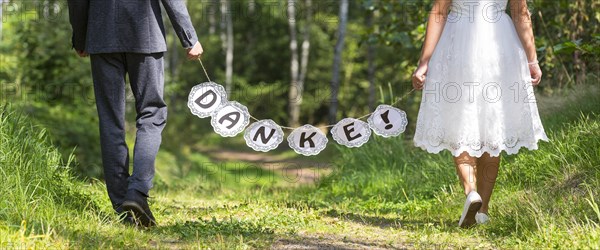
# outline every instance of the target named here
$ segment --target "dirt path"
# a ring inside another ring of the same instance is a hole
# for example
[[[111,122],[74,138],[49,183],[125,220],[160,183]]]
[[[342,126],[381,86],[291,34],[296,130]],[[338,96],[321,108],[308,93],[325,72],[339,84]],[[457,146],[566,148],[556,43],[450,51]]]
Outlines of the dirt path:
[[[395,244],[385,244],[380,242],[358,237],[351,237],[336,235],[319,235],[317,236],[298,236],[298,239],[280,239],[275,242],[272,247],[274,249],[407,249],[407,245]]]
[[[274,241],[270,249],[401,249],[412,248],[403,242],[390,243],[390,239],[386,238],[390,233],[385,227],[383,228],[368,226],[368,230],[364,225],[355,225],[355,223],[348,223],[347,228],[338,234],[334,234],[325,232],[305,232],[301,231],[292,236],[283,236]],[[244,162],[257,165],[263,169],[275,172],[286,178],[286,177],[297,178],[298,184],[311,184],[317,182],[318,180],[332,171],[332,165],[327,163],[310,161],[300,157],[291,156],[284,154],[272,154],[249,151],[243,151],[228,149],[197,149],[203,154],[207,156],[216,162]],[[331,222],[323,222],[327,224],[341,223],[339,218],[330,218]],[[370,232],[365,237],[363,229]]]
[[[228,149],[221,149],[217,150],[213,149],[207,149],[199,148],[198,151],[207,156],[212,160],[218,162],[222,162],[229,161],[250,163],[268,171],[272,171],[282,176],[286,180],[300,184],[312,184],[316,182],[322,177],[328,175],[331,171],[332,167],[330,163],[309,161],[301,158],[293,158],[281,154],[275,155],[258,152],[239,151]]]

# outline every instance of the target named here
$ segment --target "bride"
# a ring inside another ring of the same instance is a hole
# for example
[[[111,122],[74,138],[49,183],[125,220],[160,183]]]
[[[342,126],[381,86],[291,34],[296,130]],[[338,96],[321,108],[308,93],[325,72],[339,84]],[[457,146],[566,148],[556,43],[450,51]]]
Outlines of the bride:
[[[497,176],[500,163],[500,153],[516,154],[522,146],[535,151],[539,140],[548,141],[539,117],[533,87],[540,83],[542,74],[537,58],[531,21],[526,0],[476,0],[436,0],[429,18],[425,40],[419,64],[412,78],[414,88],[423,91],[414,140],[415,145],[431,153],[438,153],[445,149],[452,153],[458,175],[464,187],[466,200],[459,222],[460,228],[488,222],[488,206]],[[504,11],[510,6],[511,17]]]

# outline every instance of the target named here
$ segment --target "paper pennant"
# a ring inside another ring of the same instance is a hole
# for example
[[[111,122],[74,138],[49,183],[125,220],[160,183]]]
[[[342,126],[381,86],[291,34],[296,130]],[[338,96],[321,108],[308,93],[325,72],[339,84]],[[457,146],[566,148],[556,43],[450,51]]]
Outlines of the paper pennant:
[[[218,109],[212,116],[211,123],[215,132],[224,137],[233,137],[237,135],[243,131],[249,123],[250,115],[247,108],[243,105],[239,103],[234,101],[230,101],[225,104]]]
[[[282,143],[285,136],[281,126],[277,125],[274,121],[269,119],[258,121],[248,126],[251,117],[246,106],[234,101],[227,101],[227,93],[222,85],[212,82],[204,82],[193,87],[188,97],[188,106],[192,113],[201,118],[211,117],[211,124],[215,132],[224,137],[234,137],[245,130],[244,137],[246,144],[256,151],[267,152],[275,149]],[[368,142],[372,133],[385,137],[397,136],[404,132],[408,123],[406,113],[398,108],[388,105],[379,105],[366,122],[353,118],[346,118],[338,122],[330,131],[334,140],[339,144],[352,148],[361,146]],[[327,136],[319,129],[311,125],[305,125],[293,130],[287,138],[288,144],[296,153],[307,156],[317,155],[325,149],[328,143]]]
[[[328,142],[327,136],[323,132],[317,128],[311,125],[305,125],[292,131],[292,132],[287,138],[289,146],[297,153],[307,156],[315,155],[319,154],[323,150],[324,150]]]
[[[209,117],[222,106],[227,102],[227,94],[223,86],[213,82],[206,82],[197,85],[193,87],[189,95],[188,100],[188,106],[192,113],[193,114],[201,118]]]
[[[273,120],[267,119],[269,120],[262,120],[251,124],[246,130],[244,136],[247,145],[256,151],[267,152],[277,148],[282,141],[285,135],[283,131],[280,126],[276,124]]]
[[[348,147],[359,147],[365,144],[369,140],[371,133],[371,129],[367,123],[353,118],[345,118],[339,122],[332,128],[331,133],[334,140],[339,144],[344,145]]]
[[[376,134],[387,138],[399,135],[404,132],[408,123],[406,113],[399,109],[389,105],[379,105],[375,111],[368,119],[369,126]]]

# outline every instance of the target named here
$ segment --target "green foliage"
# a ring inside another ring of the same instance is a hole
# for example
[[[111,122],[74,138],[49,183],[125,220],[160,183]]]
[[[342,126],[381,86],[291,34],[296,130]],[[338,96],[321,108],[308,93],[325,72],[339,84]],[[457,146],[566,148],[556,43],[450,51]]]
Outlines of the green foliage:
[[[433,1],[395,1],[385,0],[379,1],[367,0],[363,2],[363,8],[371,15],[375,16],[376,21],[374,26],[370,27],[367,40],[373,42],[375,41],[386,46],[391,46],[406,55],[399,55],[405,59],[410,59],[417,60],[420,53],[421,44],[424,38],[425,24]]]
[[[587,42],[583,42],[581,39],[576,41],[568,41],[557,45],[552,48],[558,54],[571,54],[577,51],[581,52],[583,56],[588,56],[592,59],[596,59],[600,57],[600,34],[594,34],[591,41]]]
[[[595,74],[600,68],[597,58],[597,52],[600,45],[596,34],[600,32],[600,16],[596,10],[600,7],[600,2],[592,0],[577,0],[573,1],[563,0],[531,0],[530,4],[538,54],[545,77],[554,81],[548,84],[553,87],[560,87],[567,84],[585,82],[588,74]]]
[[[3,36],[4,50],[2,54],[14,58],[13,65],[4,66],[15,69],[4,82],[19,84],[20,90],[28,95],[26,100],[41,101],[48,104],[79,104],[83,101],[82,96],[88,94],[92,89],[89,65],[83,63],[71,49],[71,30],[68,21],[68,16],[65,10],[66,5],[64,1],[53,0],[44,2],[30,1],[12,4],[16,10],[6,16],[9,36]],[[31,19],[23,19],[24,16]],[[31,10],[35,10],[32,14]]]
[[[48,106],[41,102],[33,102],[29,104],[23,104],[17,107],[21,112],[31,117],[30,119],[47,130],[52,144],[57,147],[62,156],[63,161],[71,160],[70,166],[76,175],[85,178],[100,178],[102,175],[101,158],[99,138],[98,123],[95,109],[64,105]]]
[[[31,237],[31,241],[23,242],[24,246],[31,244],[37,244],[35,238],[51,237],[56,231],[64,230],[66,225],[57,225],[57,222],[73,213],[86,210],[95,210],[100,206],[97,202],[97,197],[92,195],[89,191],[81,189],[82,184],[74,180],[68,167],[69,163],[63,163],[60,153],[47,143],[46,130],[41,127],[33,125],[28,119],[13,111],[11,107],[1,106],[0,111],[0,162],[0,192],[3,196],[0,206],[0,241],[4,242],[8,236],[19,235],[27,238]]]
[[[454,183],[456,178],[453,172],[448,167],[451,162],[447,154],[428,156],[422,152],[407,150],[407,141],[402,138],[387,139],[375,137],[366,145],[357,150],[348,149],[340,147],[341,155],[339,166],[322,184],[322,191],[331,195],[334,200],[344,197],[354,197],[368,200],[372,198],[385,202],[390,201],[408,201],[412,199],[423,199],[432,198],[434,193],[441,187]]]
[[[79,58],[71,48],[71,30],[66,9],[66,1],[38,1],[12,2],[4,5],[3,28],[2,44],[0,48],[1,67],[0,72],[0,102],[14,103],[14,108],[31,116],[34,121],[48,129],[50,138],[54,145],[59,146],[63,161],[71,161],[70,165],[78,175],[96,178],[100,177],[101,167],[97,121],[94,105],[90,67],[84,60]]]

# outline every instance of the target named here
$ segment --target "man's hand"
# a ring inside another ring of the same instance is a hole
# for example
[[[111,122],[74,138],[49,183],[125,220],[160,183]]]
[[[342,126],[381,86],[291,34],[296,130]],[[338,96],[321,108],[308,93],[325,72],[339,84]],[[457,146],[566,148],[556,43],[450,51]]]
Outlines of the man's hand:
[[[80,58],[81,57],[83,58],[89,56],[89,54],[87,52],[79,50],[76,50],[76,51]]]
[[[192,48],[188,49],[188,53],[187,55],[189,60],[196,60],[200,58],[203,53],[204,52],[201,44],[199,43],[201,42],[197,42]]]

